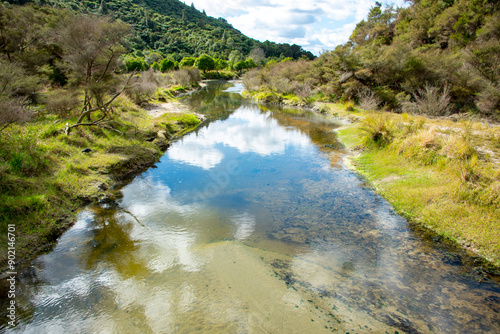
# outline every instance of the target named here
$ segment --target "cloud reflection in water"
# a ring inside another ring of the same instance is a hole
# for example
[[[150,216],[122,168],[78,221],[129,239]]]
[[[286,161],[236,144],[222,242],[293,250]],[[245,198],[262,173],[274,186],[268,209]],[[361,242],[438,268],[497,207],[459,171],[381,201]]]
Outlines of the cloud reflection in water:
[[[202,129],[198,133],[186,136],[182,141],[175,144],[168,150],[167,154],[170,159],[179,161],[208,170],[218,165],[224,159],[224,154],[215,147],[219,144],[237,149],[241,153],[254,153],[264,156],[275,154],[283,154],[287,145],[291,145],[307,148],[311,142],[308,136],[302,134],[295,129],[281,127],[276,120],[270,117],[270,113],[258,113],[247,107],[242,107],[237,110],[226,120],[222,122],[215,122]]]

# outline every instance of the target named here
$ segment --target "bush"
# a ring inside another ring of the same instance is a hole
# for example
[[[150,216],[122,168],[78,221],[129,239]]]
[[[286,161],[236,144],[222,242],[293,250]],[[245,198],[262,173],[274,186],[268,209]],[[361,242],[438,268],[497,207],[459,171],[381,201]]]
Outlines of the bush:
[[[67,90],[57,89],[47,93],[46,104],[46,108],[49,112],[60,115],[64,117],[70,115],[72,109],[76,108],[80,103],[79,99],[76,92],[72,92]]]
[[[381,101],[372,91],[368,90],[365,90],[358,94],[359,104],[360,108],[364,110],[373,110],[373,111],[377,110],[379,105],[380,105]]]
[[[424,114],[431,116],[442,116],[447,115],[451,111],[450,104],[449,87],[445,86],[441,89],[428,85],[426,85],[424,89],[420,89],[413,95],[415,100],[414,102],[403,102],[402,106],[404,111],[410,113]]]
[[[489,85],[478,95],[476,104],[479,110],[484,114],[488,116],[495,116],[496,118],[500,118],[500,85],[498,84],[496,85]]]
[[[189,67],[190,67],[194,66],[196,59],[197,58],[191,57],[185,57],[180,61],[179,66],[180,68]]]
[[[230,80],[234,79],[235,75],[233,72],[227,71],[210,71],[202,74],[203,79],[223,80]]]
[[[151,71],[144,72],[139,75],[137,75],[131,80],[130,87],[125,91],[126,95],[130,97],[136,104],[140,104],[146,102],[151,99],[153,95],[156,91],[160,84],[158,77],[155,72],[150,70]]]
[[[195,63],[195,67],[204,72],[214,70],[215,68],[215,62],[213,58],[205,54],[202,55],[196,59]]]
[[[345,110],[347,111],[351,111],[349,112],[355,111],[354,103],[352,101],[348,101],[345,105]]]
[[[391,143],[394,138],[394,130],[392,122],[387,115],[373,115],[365,118],[361,123],[360,130],[366,134],[363,138],[364,145],[370,146],[374,144],[379,147],[383,147]]]
[[[252,70],[245,73],[242,78],[243,83],[245,87],[248,91],[258,91],[261,87],[261,83],[260,72],[257,70]]]
[[[138,71],[143,71],[147,70],[148,66],[144,60],[143,58],[137,57],[127,57],[124,61],[124,62],[127,72]]]
[[[175,67],[175,62],[169,59],[163,59],[160,63],[160,71],[162,72],[166,72],[174,69]]]
[[[174,84],[185,87],[190,87],[190,86],[198,84],[199,81],[201,81],[201,75],[198,69],[194,68],[184,68],[177,71],[173,72],[172,77]]]

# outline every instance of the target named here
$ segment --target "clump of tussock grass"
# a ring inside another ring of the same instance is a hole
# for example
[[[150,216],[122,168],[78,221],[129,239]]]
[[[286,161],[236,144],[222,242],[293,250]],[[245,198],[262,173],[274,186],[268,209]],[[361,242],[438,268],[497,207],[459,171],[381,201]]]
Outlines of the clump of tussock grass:
[[[402,108],[404,112],[416,114],[423,114],[431,116],[444,116],[449,114],[451,110],[450,102],[451,102],[449,86],[445,86],[441,89],[427,84],[424,88],[418,89],[416,93],[413,93],[414,101],[403,102]]]
[[[358,103],[361,109],[371,111],[376,111],[381,103],[381,100],[376,96],[374,92],[367,90],[363,90],[362,92],[358,94],[359,103]]]
[[[384,115],[371,115],[362,120],[359,128],[363,135],[363,143],[367,146],[373,146],[382,147],[386,146],[392,142],[394,138],[394,126],[392,121],[388,115]]]

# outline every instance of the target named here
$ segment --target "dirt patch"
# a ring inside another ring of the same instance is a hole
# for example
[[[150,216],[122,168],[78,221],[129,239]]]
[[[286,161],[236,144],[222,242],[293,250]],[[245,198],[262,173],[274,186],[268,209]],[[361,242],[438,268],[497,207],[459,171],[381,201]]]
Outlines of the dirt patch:
[[[186,106],[178,102],[166,102],[168,103],[151,104],[146,107],[146,110],[148,110],[148,114],[152,116],[154,118],[156,118],[166,113],[185,113],[189,112],[189,108]]]
[[[206,118],[204,115],[197,113],[191,111],[188,106],[182,104],[178,102],[174,101],[175,102],[170,102],[155,104],[150,104],[144,109],[148,110],[148,114],[152,116],[153,118],[157,118],[164,114],[169,113],[177,114],[190,113],[196,115],[202,122]]]

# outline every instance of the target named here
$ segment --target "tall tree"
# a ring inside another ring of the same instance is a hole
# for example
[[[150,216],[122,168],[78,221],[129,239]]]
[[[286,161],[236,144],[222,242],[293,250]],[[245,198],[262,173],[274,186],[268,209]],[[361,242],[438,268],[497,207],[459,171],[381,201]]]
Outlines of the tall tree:
[[[67,127],[67,134],[73,127],[97,125],[104,126],[110,115],[112,102],[120,95],[124,88],[116,92],[116,78],[114,71],[118,64],[118,58],[125,51],[121,44],[129,30],[129,26],[123,22],[117,21],[112,22],[109,18],[86,15],[70,17],[62,26],[57,34],[57,38],[64,51],[62,58],[68,69],[71,83],[84,89],[84,104],[79,117],[75,124]],[[93,114],[99,114],[97,118],[93,120]]]

